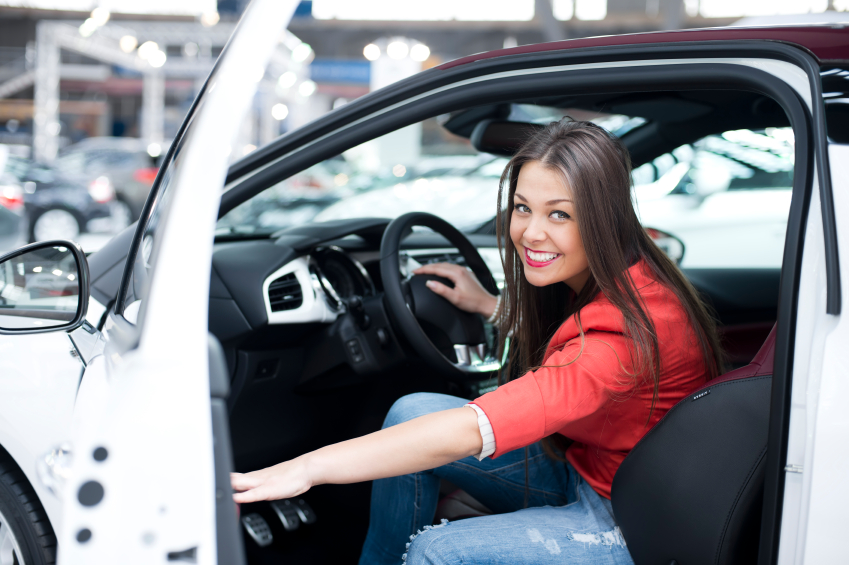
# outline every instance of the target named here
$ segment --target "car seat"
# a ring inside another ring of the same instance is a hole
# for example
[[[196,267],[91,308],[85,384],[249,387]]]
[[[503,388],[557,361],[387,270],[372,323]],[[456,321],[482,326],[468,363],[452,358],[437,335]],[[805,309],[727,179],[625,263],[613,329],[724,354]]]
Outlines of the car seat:
[[[615,475],[612,487],[612,503],[615,517],[636,565],[731,565],[756,563],[759,540],[775,343],[775,326],[750,364],[714,379],[676,404],[643,438],[626,457]]]

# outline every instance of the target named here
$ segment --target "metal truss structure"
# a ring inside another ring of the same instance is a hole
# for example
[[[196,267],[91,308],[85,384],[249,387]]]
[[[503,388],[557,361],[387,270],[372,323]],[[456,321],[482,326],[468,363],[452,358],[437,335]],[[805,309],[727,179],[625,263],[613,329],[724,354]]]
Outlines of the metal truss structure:
[[[62,49],[80,54],[101,62],[140,74],[143,80],[140,137],[149,142],[162,142],[163,136],[165,93],[165,81],[169,78],[192,78],[198,83],[206,78],[214,67],[213,46],[225,46],[237,24],[223,22],[209,28],[195,22],[163,22],[149,21],[108,23],[99,27],[87,37],[80,33],[80,25],[63,21],[44,20],[38,23],[36,31],[36,53],[34,69],[28,70],[0,84],[0,98],[5,98],[34,84],[34,115],[33,156],[36,160],[50,162],[56,157],[59,147],[59,115],[60,79],[66,76],[71,66],[61,64],[60,53]],[[119,43],[126,35],[136,39],[137,45],[151,40],[161,46],[195,44],[198,52],[193,56],[170,57],[158,68],[139,55],[136,50],[126,53]],[[274,76],[265,76],[261,92],[272,93],[275,77],[293,67],[291,58],[292,50],[302,42],[289,32],[284,32],[280,39],[278,51],[269,70]],[[276,136],[270,111],[262,111],[258,135],[262,143]],[[273,97],[265,95],[263,106],[274,104]]]

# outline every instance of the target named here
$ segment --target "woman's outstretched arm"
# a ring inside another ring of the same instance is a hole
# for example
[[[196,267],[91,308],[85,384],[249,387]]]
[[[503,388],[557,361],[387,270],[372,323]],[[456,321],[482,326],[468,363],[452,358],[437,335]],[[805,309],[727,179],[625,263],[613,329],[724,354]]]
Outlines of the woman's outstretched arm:
[[[232,473],[231,478],[235,502],[242,503],[289,498],[302,494],[313,486],[321,484],[346,484],[402,475],[434,468],[481,452],[482,440],[476,413],[471,407],[462,407],[433,413],[357,438],[328,446],[268,468],[244,474]]]

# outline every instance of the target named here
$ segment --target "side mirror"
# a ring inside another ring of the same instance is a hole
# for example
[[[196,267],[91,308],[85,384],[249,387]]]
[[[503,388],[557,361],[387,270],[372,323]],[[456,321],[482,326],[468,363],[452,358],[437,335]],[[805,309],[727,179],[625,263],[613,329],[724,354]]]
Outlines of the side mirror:
[[[28,334],[55,331],[70,331],[77,328],[84,322],[89,300],[89,273],[87,261],[81,248],[75,243],[60,240],[35,243],[0,257],[0,334]]]

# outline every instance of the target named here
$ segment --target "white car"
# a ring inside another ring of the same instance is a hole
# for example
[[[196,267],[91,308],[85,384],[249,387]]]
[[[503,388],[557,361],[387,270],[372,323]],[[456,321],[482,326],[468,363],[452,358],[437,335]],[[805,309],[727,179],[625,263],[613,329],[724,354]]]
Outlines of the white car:
[[[637,167],[715,134],[791,127],[795,137],[781,265],[720,264],[688,268],[686,251],[682,269],[718,312],[733,364],[740,368],[678,404],[627,457],[613,484],[613,508],[636,563],[798,563],[841,563],[849,559],[845,542],[849,429],[840,399],[846,396],[849,328],[840,299],[849,289],[849,147],[845,128],[849,33],[840,26],[700,30],[585,39],[480,54],[442,65],[361,98],[231,164],[243,124],[276,44],[296,5],[295,1],[253,1],[165,158],[137,227],[125,231],[87,260],[73,242],[42,242],[0,257],[0,543],[0,563],[52,564],[60,564],[350,562],[358,555],[368,521],[368,485],[318,486],[299,499],[234,507],[228,472],[254,469],[323,445],[376,430],[394,399],[412,391],[440,391],[473,396],[492,386],[500,365],[488,349],[492,329],[425,290],[422,278],[406,275],[417,263],[446,259],[466,264],[495,292],[500,263],[493,233],[463,233],[431,214],[404,214],[393,220],[365,216],[267,229],[227,214],[311,166],[374,140],[386,160],[426,158],[431,136],[386,137],[410,125],[478,151],[507,157],[535,122],[509,118],[518,105],[552,117],[580,111],[620,116],[633,127],[620,133]],[[731,242],[736,248],[751,245],[744,233]]]

